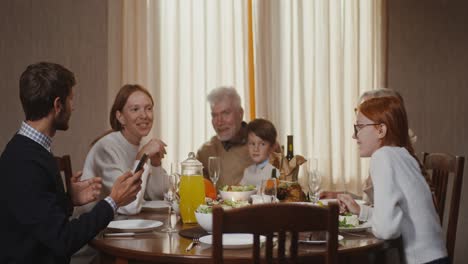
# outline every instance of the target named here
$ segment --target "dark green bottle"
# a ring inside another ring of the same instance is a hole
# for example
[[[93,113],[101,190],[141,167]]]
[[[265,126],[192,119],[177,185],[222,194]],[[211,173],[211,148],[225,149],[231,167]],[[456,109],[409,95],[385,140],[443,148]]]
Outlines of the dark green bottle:
[[[287,138],[287,153],[286,158],[289,162],[294,156],[293,143],[293,137],[292,135],[288,135]]]

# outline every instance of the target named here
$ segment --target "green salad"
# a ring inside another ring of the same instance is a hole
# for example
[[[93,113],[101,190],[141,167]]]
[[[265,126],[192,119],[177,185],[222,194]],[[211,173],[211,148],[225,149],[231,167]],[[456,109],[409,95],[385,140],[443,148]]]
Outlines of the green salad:
[[[221,205],[222,206],[226,209],[228,207],[233,208],[237,208],[242,207],[249,205],[249,202],[247,201],[241,201],[225,200]],[[226,205],[227,207],[225,207]]]
[[[358,216],[351,213],[346,213],[344,214],[339,216],[339,227],[342,228],[352,228],[358,226],[359,224]]]
[[[196,212],[206,214],[211,214],[212,212],[212,206],[202,204],[197,208]]]
[[[240,186],[232,185],[225,185],[221,187],[220,190],[223,191],[239,192],[252,191],[256,189],[256,186],[254,185],[247,185],[243,186],[239,185]]]
[[[219,205],[224,209],[228,209],[237,208],[249,205],[248,201],[224,201],[220,202],[216,201],[210,201],[206,203],[208,204],[202,204],[197,208],[196,212],[199,213],[207,214],[211,214],[213,209],[211,208],[215,205]]]

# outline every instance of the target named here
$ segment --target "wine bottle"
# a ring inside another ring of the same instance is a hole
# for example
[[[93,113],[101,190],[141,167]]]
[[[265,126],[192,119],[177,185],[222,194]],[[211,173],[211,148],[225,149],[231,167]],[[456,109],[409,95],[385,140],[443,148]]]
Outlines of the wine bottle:
[[[277,174],[277,169],[275,168],[273,168],[271,172],[271,177],[275,183],[276,185],[276,198],[280,200],[284,200],[286,198],[287,194],[287,188],[282,188],[279,183],[280,183],[280,181],[277,177],[276,172]]]
[[[288,135],[287,138],[287,153],[286,158],[289,162],[294,156],[293,145],[293,137],[292,135]]]

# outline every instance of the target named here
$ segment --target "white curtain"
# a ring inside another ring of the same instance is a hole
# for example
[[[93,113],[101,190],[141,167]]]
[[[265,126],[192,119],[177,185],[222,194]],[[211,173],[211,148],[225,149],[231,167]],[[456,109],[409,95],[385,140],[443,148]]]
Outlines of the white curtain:
[[[383,50],[382,0],[298,0],[292,1],[272,0],[268,1],[254,0],[253,5],[256,90],[256,116],[271,119],[279,131],[279,140],[283,145],[288,134],[294,135],[295,153],[319,159],[319,172],[324,176],[324,189],[340,189],[360,193],[362,180],[367,176],[367,163],[360,160],[355,142],[351,137],[353,131],[354,111],[360,92],[383,86],[384,59]],[[243,99],[246,121],[250,115],[248,92],[247,33],[247,0],[238,1],[200,0],[149,0],[145,1],[123,1],[122,83],[141,83],[151,91],[155,100],[155,123],[152,134],[164,140],[168,145],[168,162],[184,159],[189,151],[194,151],[214,134],[211,124],[209,106],[205,99],[210,90],[221,85],[234,85]]]
[[[279,130],[280,142],[285,144],[287,134],[294,134],[295,153],[318,159],[318,168],[323,178],[323,188],[345,190],[357,193],[361,192],[362,181],[368,174],[367,161],[361,162],[352,136],[355,119],[354,111],[360,94],[366,90],[382,87],[383,83],[382,10],[382,2],[378,0],[308,0],[286,1],[277,0],[265,1],[257,0],[254,5],[255,33],[255,55],[257,116],[271,119]]]
[[[249,113],[244,104],[248,103],[247,32],[247,0],[238,1],[198,0],[149,0],[147,1],[123,1],[123,38],[122,83],[140,83],[150,90],[155,100],[155,119],[151,135],[160,138],[168,144],[168,154],[163,165],[169,169],[168,162],[184,160],[190,151],[195,151],[215,133],[211,126],[210,109],[205,97],[211,90],[219,86],[235,86],[243,100],[246,117]]]

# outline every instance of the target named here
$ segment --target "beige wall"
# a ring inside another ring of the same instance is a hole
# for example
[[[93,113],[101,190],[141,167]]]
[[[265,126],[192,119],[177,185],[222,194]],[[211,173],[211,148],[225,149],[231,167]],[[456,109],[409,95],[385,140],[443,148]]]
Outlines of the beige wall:
[[[54,139],[53,148],[54,154],[61,155],[66,153],[71,154],[73,169],[78,170],[82,165],[91,140],[108,128],[108,90],[108,31],[107,22],[108,16],[107,1],[93,0],[81,1],[67,0],[8,0],[0,2],[0,30],[2,37],[0,44],[0,86],[2,97],[0,108],[0,119],[2,123],[0,134],[0,149],[4,148],[11,136],[15,133],[24,117],[20,106],[18,82],[20,75],[27,65],[39,61],[50,61],[62,64],[70,69],[75,73],[78,83],[75,89],[75,110],[72,116],[69,132],[58,132]]]
[[[447,152],[468,157],[468,26],[468,1],[448,1],[432,0],[418,1],[396,0],[388,0],[389,22],[388,42],[389,52],[388,77],[389,87],[401,92],[405,100],[410,121],[410,125],[418,136],[416,151],[439,152]],[[455,263],[465,263],[468,258],[468,253],[465,239],[468,235],[468,207],[462,205],[468,203],[468,167],[465,162],[465,178],[463,184],[455,257]]]

